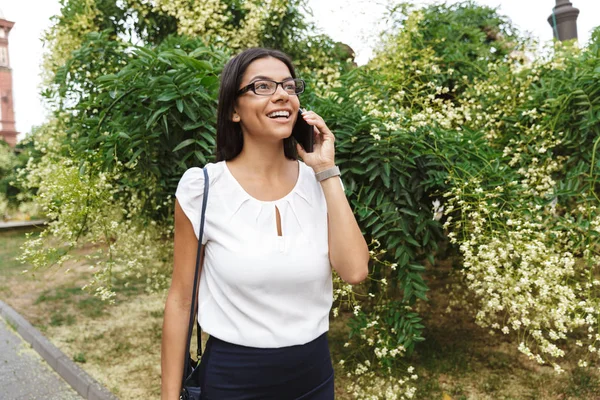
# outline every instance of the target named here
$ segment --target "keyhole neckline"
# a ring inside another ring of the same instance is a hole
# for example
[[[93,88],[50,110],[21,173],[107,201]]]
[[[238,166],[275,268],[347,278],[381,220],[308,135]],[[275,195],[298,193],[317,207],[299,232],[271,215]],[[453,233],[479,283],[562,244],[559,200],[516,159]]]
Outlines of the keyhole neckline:
[[[278,199],[274,200],[261,200],[256,198],[249,194],[234,176],[228,166],[226,161],[223,161],[224,169],[229,177],[233,180],[238,188],[244,193],[246,197],[256,202],[267,205],[272,204],[276,205],[276,204],[288,199],[290,197],[297,191],[300,184],[303,172],[302,171],[303,169],[300,164],[300,161],[296,161],[298,165],[298,176],[294,186],[286,195]]]

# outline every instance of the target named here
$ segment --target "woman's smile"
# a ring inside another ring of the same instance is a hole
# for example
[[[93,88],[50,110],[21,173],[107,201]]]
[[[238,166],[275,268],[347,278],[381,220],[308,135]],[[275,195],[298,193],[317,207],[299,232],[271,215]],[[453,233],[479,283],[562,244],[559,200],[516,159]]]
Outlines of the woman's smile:
[[[278,110],[270,112],[267,115],[268,118],[277,123],[282,124],[286,124],[292,121],[292,111],[288,109],[284,109],[286,110]]]

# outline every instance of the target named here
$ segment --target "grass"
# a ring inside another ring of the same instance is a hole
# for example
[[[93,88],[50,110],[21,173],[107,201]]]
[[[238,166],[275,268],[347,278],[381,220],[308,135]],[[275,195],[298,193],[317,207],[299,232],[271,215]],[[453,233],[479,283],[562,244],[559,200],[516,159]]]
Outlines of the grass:
[[[15,332],[17,332],[18,327],[13,321],[9,319],[3,318],[3,319],[8,327],[9,327]]]
[[[10,286],[7,278],[20,274],[25,268],[20,262],[16,260],[16,259],[20,253],[20,247],[26,240],[24,232],[21,231],[13,232],[0,232],[0,298],[6,297],[6,296],[10,291]]]
[[[87,360],[86,359],[85,353],[78,353],[74,355],[73,360],[74,361],[78,363],[86,363]]]
[[[68,265],[72,272],[67,274],[62,270],[52,270],[36,273],[35,278],[20,272],[25,268],[13,260],[25,238],[22,232],[0,233],[0,298],[9,303],[37,327],[56,345],[90,374],[122,399],[147,398],[158,398],[160,391],[160,348],[162,318],[165,294],[149,294],[145,292],[145,277],[115,279],[116,305],[110,306],[81,289],[90,279],[89,268],[81,264]],[[509,336],[491,336],[474,324],[471,314],[463,310],[455,310],[450,315],[443,312],[447,304],[445,286],[449,281],[448,269],[443,266],[429,271],[430,302],[421,305],[420,312],[424,319],[426,341],[419,344],[414,355],[406,363],[415,366],[419,379],[415,382],[418,388],[416,399],[467,400],[519,400],[523,399],[566,400],[571,399],[600,400],[600,383],[598,375],[589,370],[574,367],[561,376],[556,376],[550,367],[535,365],[520,354]],[[336,375],[336,400],[348,400],[352,398],[345,390],[348,379],[336,363],[348,351],[343,347],[348,335],[347,319],[339,317],[331,321],[329,339]]]
[[[570,377],[569,376],[568,385],[565,391],[566,394],[575,398],[581,398],[592,395],[597,399],[600,398],[600,381],[597,375],[592,374],[589,370],[579,368],[575,368]]]
[[[25,231],[4,231],[0,233],[0,274],[3,276],[10,274],[20,273],[24,268],[22,264],[15,259],[20,255],[20,247],[26,240],[25,235]]]

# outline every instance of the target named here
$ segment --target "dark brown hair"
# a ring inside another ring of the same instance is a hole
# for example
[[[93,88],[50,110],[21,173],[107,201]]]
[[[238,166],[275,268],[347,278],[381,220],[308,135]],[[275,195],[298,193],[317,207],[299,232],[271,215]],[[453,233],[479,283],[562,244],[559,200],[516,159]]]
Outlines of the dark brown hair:
[[[295,70],[291,60],[285,53],[277,50],[262,48],[250,48],[240,53],[228,61],[222,72],[218,101],[217,124],[216,157],[217,161],[230,160],[236,157],[241,151],[243,147],[243,137],[240,123],[232,121],[232,117],[239,87],[243,76],[248,66],[257,59],[272,57],[282,61],[288,68],[292,77],[296,78]],[[295,161],[298,157],[294,139],[290,137],[283,140],[284,152],[286,157]]]

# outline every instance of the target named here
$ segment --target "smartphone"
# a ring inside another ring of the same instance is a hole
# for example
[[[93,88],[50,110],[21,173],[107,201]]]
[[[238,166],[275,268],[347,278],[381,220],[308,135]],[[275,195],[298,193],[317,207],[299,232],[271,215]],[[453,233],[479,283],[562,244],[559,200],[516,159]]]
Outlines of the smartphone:
[[[306,122],[302,116],[302,110],[300,109],[294,126],[292,131],[292,135],[298,143],[300,143],[304,150],[309,153],[313,152],[314,138],[314,127]]]

